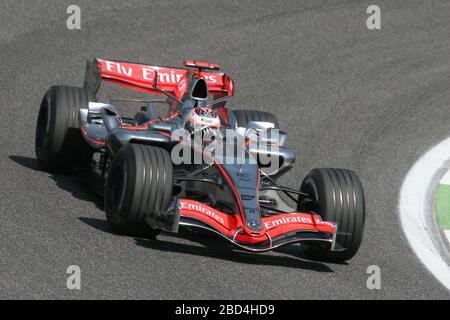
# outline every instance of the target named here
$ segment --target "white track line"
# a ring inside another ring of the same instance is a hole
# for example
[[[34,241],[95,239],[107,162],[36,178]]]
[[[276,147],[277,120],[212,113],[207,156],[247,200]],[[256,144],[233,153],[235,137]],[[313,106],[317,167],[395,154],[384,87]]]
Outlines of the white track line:
[[[450,170],[448,170],[441,179],[439,183],[441,185],[450,185]],[[443,230],[444,233],[449,243],[450,243],[450,230]]]
[[[448,170],[442,178],[441,177],[440,184],[449,185],[450,185],[450,169],[449,172]]]
[[[444,232],[449,242],[450,242],[450,230],[444,230]]]
[[[422,262],[439,281],[450,290],[450,267],[442,257],[433,237],[439,237],[439,234],[433,234],[433,228],[430,222],[435,212],[434,204],[431,197],[437,185],[436,175],[450,158],[450,137],[431,149],[416,162],[407,175],[401,188],[399,205],[400,213],[400,220],[409,242],[414,251]]]

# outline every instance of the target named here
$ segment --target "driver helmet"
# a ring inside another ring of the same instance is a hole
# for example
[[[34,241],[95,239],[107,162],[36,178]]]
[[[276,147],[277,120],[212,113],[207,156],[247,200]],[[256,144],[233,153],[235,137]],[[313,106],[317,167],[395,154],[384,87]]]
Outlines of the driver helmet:
[[[188,115],[186,121],[190,126],[200,128],[207,127],[216,128],[216,129],[220,127],[220,120],[219,115],[215,111],[210,108],[204,107],[196,107],[191,110]]]

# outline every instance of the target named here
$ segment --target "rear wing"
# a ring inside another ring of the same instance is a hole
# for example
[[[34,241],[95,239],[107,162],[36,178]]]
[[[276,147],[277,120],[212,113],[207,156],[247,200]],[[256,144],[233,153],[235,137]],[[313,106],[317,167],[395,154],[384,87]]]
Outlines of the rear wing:
[[[214,96],[232,96],[234,91],[234,85],[232,79],[226,74],[222,72],[217,72],[220,68],[218,65],[188,60],[185,61],[185,67],[167,67],[153,66],[136,63],[99,59],[95,59],[92,61],[88,61],[85,76],[85,88],[95,96],[103,81],[112,83],[135,90],[153,94],[161,94],[161,89],[180,100],[186,92],[190,79],[193,76],[204,78],[208,82],[209,93]]]

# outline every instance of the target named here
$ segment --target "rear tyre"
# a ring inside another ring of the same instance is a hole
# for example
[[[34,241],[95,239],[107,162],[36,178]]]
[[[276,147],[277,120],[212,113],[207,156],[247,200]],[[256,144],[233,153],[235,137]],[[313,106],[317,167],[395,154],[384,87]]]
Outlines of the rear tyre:
[[[122,234],[135,235],[156,236],[161,230],[153,229],[145,222],[146,218],[158,218],[159,214],[165,212],[169,207],[172,196],[172,162],[169,153],[164,149],[152,146],[136,144],[127,144],[118,151],[111,164],[105,186],[105,207],[106,217],[113,231]]]
[[[35,144],[36,155],[40,165],[43,169],[50,170],[64,170],[74,165],[87,166],[92,158],[93,151],[82,136],[79,125],[79,110],[82,108],[87,108],[89,102],[87,93],[85,89],[65,86],[52,86],[46,93],[41,103],[36,129]]]
[[[249,122],[254,121],[269,122],[274,124],[274,129],[279,129],[279,124],[276,118],[272,113],[268,112],[261,111],[243,110],[235,110],[233,111],[237,121],[239,127],[246,127]]]
[[[337,229],[336,242],[345,249],[342,251],[330,251],[320,246],[303,245],[304,250],[307,255],[318,260],[337,261],[343,261],[351,259],[357,252],[361,243],[363,233],[365,217],[365,200],[362,185],[359,179],[353,171],[342,169],[313,169],[305,178],[299,190],[310,195],[312,199],[312,202],[299,201],[298,210],[305,212],[311,211],[320,215],[323,220],[337,223]]]

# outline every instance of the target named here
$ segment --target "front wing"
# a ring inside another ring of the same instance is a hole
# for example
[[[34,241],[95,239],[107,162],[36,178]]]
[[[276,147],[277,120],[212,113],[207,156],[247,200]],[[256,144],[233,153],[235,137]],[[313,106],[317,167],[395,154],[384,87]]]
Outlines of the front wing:
[[[240,248],[251,251],[267,251],[283,245],[299,242],[320,242],[329,245],[330,251],[335,249],[336,224],[330,222],[322,221],[319,215],[308,213],[292,213],[280,214],[268,217],[263,217],[264,233],[261,235],[246,233],[239,215],[229,215],[200,202],[187,199],[179,199],[176,206],[176,215],[179,215],[180,220],[179,224],[183,226],[195,227],[209,230],[220,235]]]

